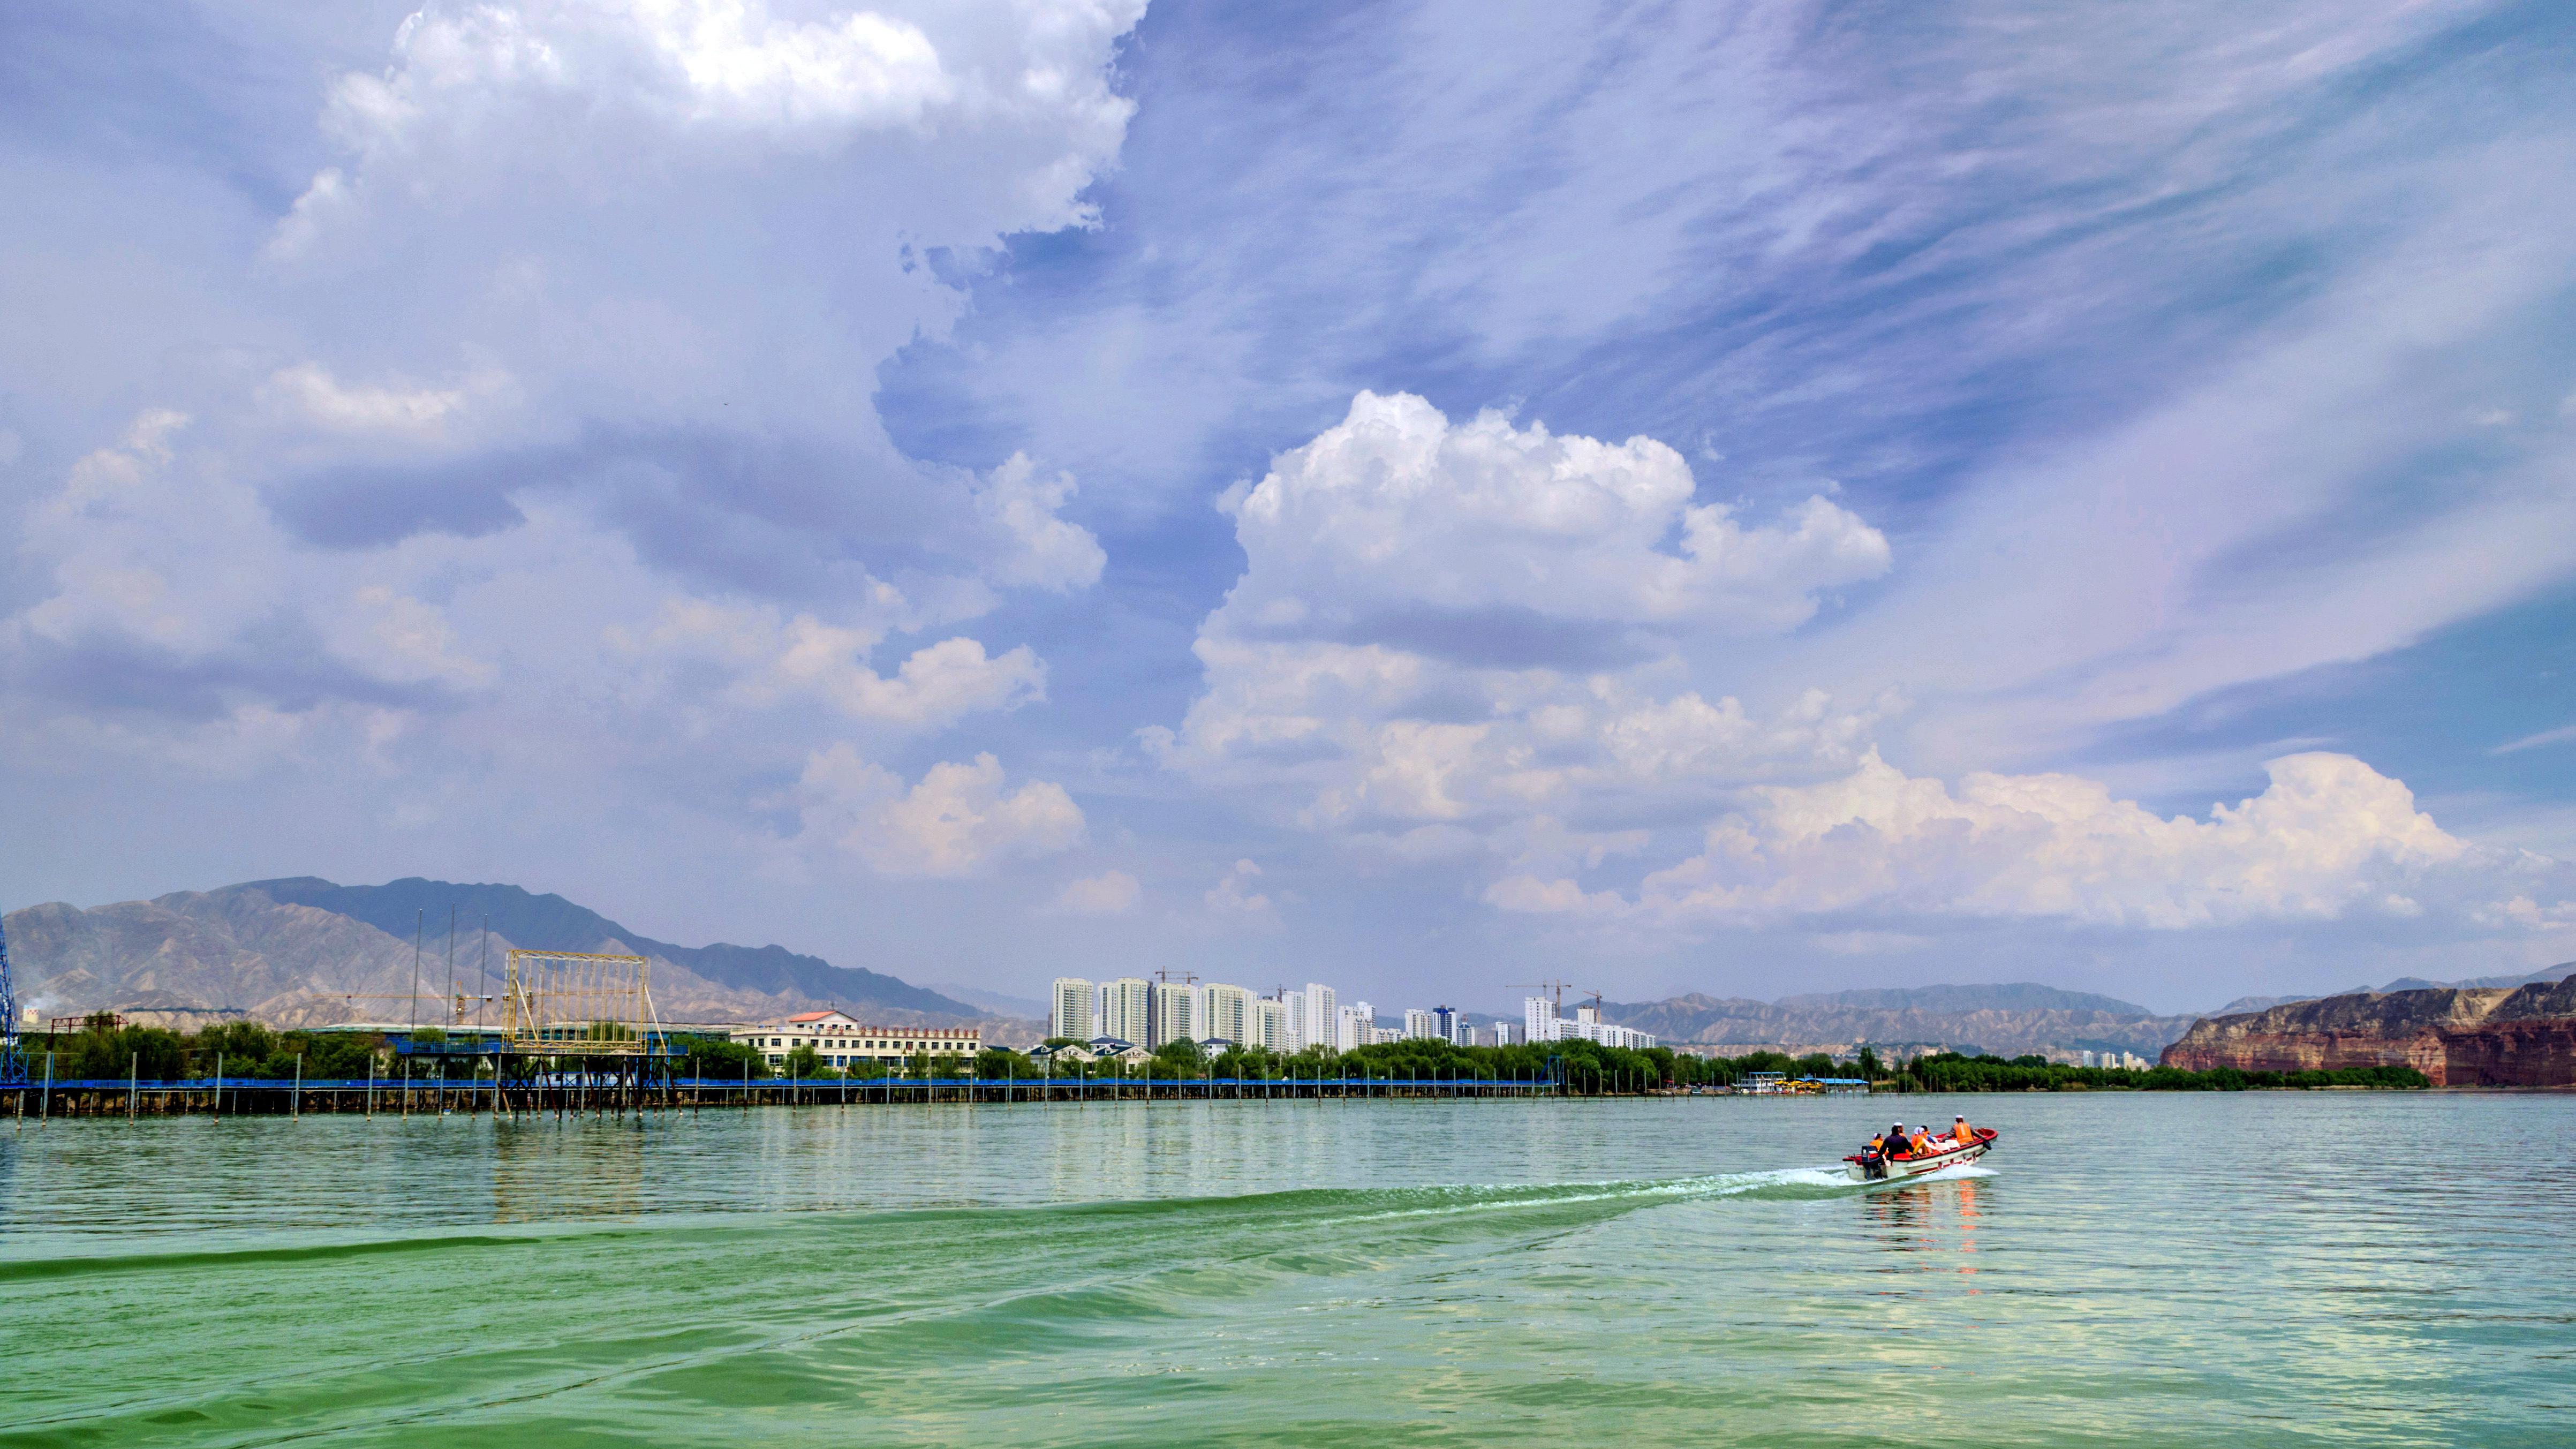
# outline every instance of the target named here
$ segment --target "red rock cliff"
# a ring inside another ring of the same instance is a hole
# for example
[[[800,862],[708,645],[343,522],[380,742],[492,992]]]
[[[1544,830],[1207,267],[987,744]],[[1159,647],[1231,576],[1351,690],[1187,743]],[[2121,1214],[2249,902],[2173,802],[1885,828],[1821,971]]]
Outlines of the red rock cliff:
[[[2163,1064],[2197,1070],[2223,1066],[2276,1071],[2395,1065],[2413,1066],[2437,1086],[2576,1086],[2576,978],[2509,989],[2450,988],[2343,996],[2278,1006],[2262,1012],[2200,1020],[2162,1054]]]

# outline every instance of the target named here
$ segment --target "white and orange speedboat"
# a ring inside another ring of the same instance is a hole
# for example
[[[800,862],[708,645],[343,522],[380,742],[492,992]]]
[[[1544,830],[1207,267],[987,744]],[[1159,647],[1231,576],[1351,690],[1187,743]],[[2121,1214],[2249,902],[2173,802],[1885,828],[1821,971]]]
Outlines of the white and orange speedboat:
[[[1851,1179],[1857,1181],[1895,1181],[1936,1172],[1949,1167],[1975,1161],[1991,1150],[1999,1134],[1993,1129],[1972,1128],[1972,1140],[1962,1144],[1946,1134],[1931,1140],[1932,1150],[1922,1154],[1888,1157],[1882,1165],[1875,1155],[1864,1152],[1848,1155],[1845,1159]]]

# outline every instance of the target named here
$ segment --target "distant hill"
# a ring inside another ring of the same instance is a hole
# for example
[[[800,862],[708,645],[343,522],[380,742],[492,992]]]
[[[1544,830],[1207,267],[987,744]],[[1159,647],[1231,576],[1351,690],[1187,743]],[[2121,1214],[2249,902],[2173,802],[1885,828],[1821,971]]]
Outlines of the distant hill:
[[[1603,1006],[1610,1021],[1653,1032],[1667,1044],[1810,1050],[1873,1043],[1885,1046],[1930,1044],[2009,1055],[2113,1049],[2152,1055],[2183,1034],[2196,1017],[2158,1016],[2132,1002],[2027,983],[1862,990],[1789,996],[1773,1002],[1690,994],[1658,1002]]]
[[[2037,1010],[2084,1011],[2143,1017],[2153,1015],[2148,1008],[2118,999],[2027,982],[1978,985],[1941,985],[1907,988],[1860,989],[1828,994],[1795,995],[1779,998],[1773,1005],[1790,1010],[1849,1008],[1868,1010],[1905,1010],[1944,1013],[1996,1010]]]
[[[841,967],[773,945],[684,947],[647,938],[572,902],[506,885],[458,885],[412,878],[377,887],[345,887],[310,877],[260,882],[84,909],[53,902],[9,914],[6,922],[19,999],[48,1017],[97,1010],[240,1014],[286,1026],[404,1018],[412,1009],[415,923],[429,917],[418,989],[432,1007],[450,986],[445,923],[452,902],[462,925],[455,954],[455,990],[470,997],[487,992],[507,948],[631,952],[653,958],[653,997],[664,1019],[675,1022],[756,1020],[832,1004],[896,1024],[988,1024],[987,1039],[1015,1040],[1022,1035],[975,1007],[873,971]],[[480,927],[488,915],[492,931],[487,962]]]
[[[1040,1021],[1048,1019],[1051,1009],[1048,1003],[1040,999],[1017,996],[943,981],[928,988],[947,996],[1004,1017]]]
[[[2405,1066],[2424,1073],[2434,1086],[2576,1087],[2576,982],[2564,968],[2553,968],[2520,985],[2412,988],[2390,992],[2356,993],[2292,1002],[2250,1014],[2203,1019],[2163,1054],[2163,1063],[2195,1070],[2228,1067],[2252,1072]]]
[[[1871,1043],[1885,1047],[1935,1045],[2014,1056],[2029,1053],[2065,1055],[2079,1050],[2125,1050],[2152,1058],[2204,1019],[2264,1011],[2319,999],[2311,997],[2242,997],[2216,1012],[2161,1015],[2122,999],[2024,982],[1869,989],[1785,996],[1772,1002],[1691,994],[1654,1002],[1603,1005],[1608,1020],[1655,1033],[1665,1044],[1809,1050]],[[2378,991],[2515,987],[2576,977],[2576,961],[2525,974],[2483,977],[2457,982],[2396,981]]]
[[[2359,985],[2339,991],[2309,995],[2266,996],[2243,996],[2203,1015],[2215,1018],[2257,1012],[2278,1006],[2350,996],[2424,990],[2511,988],[2532,984],[2557,982],[2576,974],[2576,960],[2521,974],[2493,975],[2446,981],[2404,976],[2377,987]]]
[[[441,932],[451,904],[468,925],[488,918],[492,929],[522,946],[537,949],[592,950],[607,942],[621,942],[634,951],[671,961],[712,982],[776,996],[791,996],[852,1006],[873,1005],[968,1018],[982,1014],[976,1007],[864,968],[842,967],[774,945],[751,947],[720,943],[702,947],[685,947],[649,938],[555,894],[534,894],[514,885],[453,883],[413,877],[377,886],[341,886],[312,876],[253,882],[212,893],[255,891],[283,904],[307,905],[359,920],[399,939],[409,939],[424,913]]]

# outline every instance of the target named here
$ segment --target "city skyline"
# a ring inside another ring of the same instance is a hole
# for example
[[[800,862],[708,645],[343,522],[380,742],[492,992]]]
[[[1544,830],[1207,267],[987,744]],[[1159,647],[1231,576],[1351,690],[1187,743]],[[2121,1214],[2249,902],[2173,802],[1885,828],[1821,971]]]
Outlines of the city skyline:
[[[1279,986],[1266,998],[1229,983],[1172,982],[1132,976],[1098,982],[1076,977],[1057,977],[1050,984],[1048,1038],[1087,1043],[1113,1039],[1153,1050],[1175,1041],[1230,1043],[1290,1054],[1314,1048],[1342,1052],[1409,1039],[1440,1039],[1462,1046],[1503,1046],[1578,1038],[1608,1046],[1643,1049],[1659,1045],[1654,1034],[1605,1021],[1598,1003],[1578,1003],[1573,1017],[1562,1016],[1558,997],[1524,997],[1518,1025],[1500,1015],[1479,1028],[1468,1020],[1468,1012],[1445,1004],[1430,1008],[1402,1008],[1396,1026],[1380,1025],[1385,1016],[1367,1000],[1341,1006],[1336,989],[1313,981],[1295,989]],[[1231,1010],[1220,1020],[1209,1003],[1222,993]],[[1130,1003],[1152,1003],[1140,1016]]]

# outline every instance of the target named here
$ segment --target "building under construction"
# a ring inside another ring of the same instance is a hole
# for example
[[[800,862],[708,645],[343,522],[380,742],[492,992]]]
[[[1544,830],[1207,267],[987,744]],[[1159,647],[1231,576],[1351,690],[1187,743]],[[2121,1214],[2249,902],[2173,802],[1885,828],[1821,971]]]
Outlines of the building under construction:
[[[488,1030],[479,1021],[458,1032],[413,1030],[397,1041],[397,1054],[414,1061],[470,1058],[491,1083],[490,1103],[494,1111],[639,1109],[667,1101],[680,1055],[651,998],[649,960],[640,956],[511,949],[507,955],[495,1021]]]

